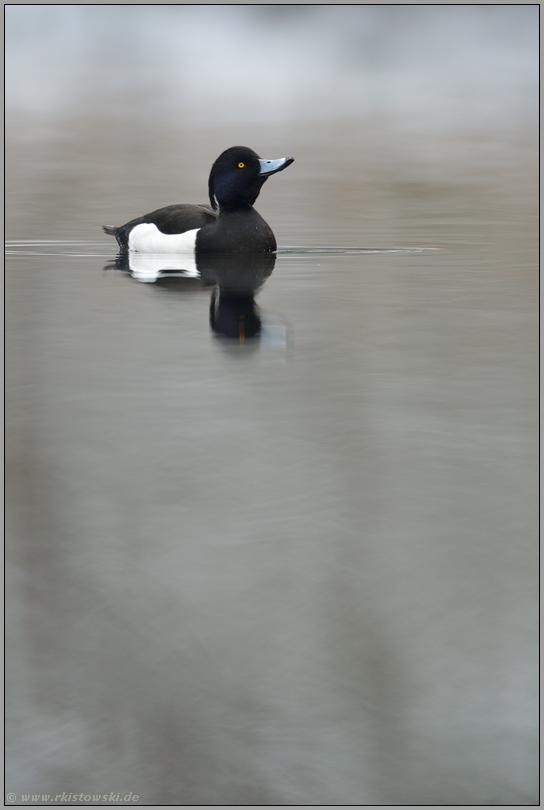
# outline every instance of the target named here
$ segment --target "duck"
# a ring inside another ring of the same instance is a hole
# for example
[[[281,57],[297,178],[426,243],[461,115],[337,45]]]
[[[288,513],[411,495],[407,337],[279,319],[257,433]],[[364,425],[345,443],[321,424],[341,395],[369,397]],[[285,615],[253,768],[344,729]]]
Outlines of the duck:
[[[121,226],[102,226],[104,232],[115,237],[122,253],[145,253],[149,254],[180,253],[204,254],[223,253],[259,253],[276,251],[277,246],[275,237],[270,227],[253,207],[263,185],[270,176],[282,171],[295,161],[291,156],[270,160],[260,158],[258,154],[248,147],[234,146],[224,151],[214,162],[209,177],[208,187],[210,204],[179,204],[169,205],[132,220]]]

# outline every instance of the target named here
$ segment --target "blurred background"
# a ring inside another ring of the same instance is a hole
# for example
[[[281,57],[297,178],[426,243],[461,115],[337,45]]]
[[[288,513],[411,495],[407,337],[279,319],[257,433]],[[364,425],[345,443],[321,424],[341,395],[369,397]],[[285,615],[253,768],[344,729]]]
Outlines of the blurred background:
[[[139,804],[245,805],[446,804],[532,805],[538,803],[537,696],[538,137],[539,5],[6,5],[6,223],[8,767],[6,789],[17,795],[87,793],[85,804],[119,804],[98,795],[137,793]],[[174,202],[207,202],[207,177],[214,159],[233,144],[247,145],[267,159],[293,155],[296,163],[267,182],[255,206],[274,230],[281,252],[257,299],[263,324],[260,336],[242,345],[218,341],[208,325],[209,289],[142,283],[111,268],[116,244],[99,230]]]
[[[351,240],[360,234],[371,241],[385,225],[379,206],[389,206],[392,192],[420,200],[425,187],[441,185],[454,195],[459,184],[482,178],[486,188],[521,174],[516,164],[533,158],[537,123],[538,5],[338,5],[310,5],[6,6],[6,94],[8,133],[8,235],[17,238],[29,229],[34,204],[42,207],[41,187],[50,198],[52,181],[56,182],[55,231],[60,238],[75,225],[80,235],[89,238],[103,218],[126,221],[141,209],[147,211],[171,201],[206,201],[206,181],[210,165],[226,144],[245,143],[264,156],[296,152],[297,168],[281,178],[283,188],[268,183],[265,201],[281,217],[285,194],[295,195],[280,237],[284,244],[305,244],[319,233],[326,242],[337,243],[336,225],[333,238],[305,209],[317,206],[325,223],[339,210]],[[79,182],[85,190],[73,207],[69,191]],[[41,221],[32,222],[33,236],[46,238]],[[133,205],[121,205],[129,188]],[[322,181],[329,181],[329,195],[322,195]]]

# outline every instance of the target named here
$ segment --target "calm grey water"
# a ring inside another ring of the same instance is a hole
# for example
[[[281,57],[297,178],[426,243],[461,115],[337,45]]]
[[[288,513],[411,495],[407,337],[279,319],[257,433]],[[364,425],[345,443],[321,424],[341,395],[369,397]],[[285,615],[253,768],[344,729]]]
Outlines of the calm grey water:
[[[401,126],[394,119],[346,114],[333,122],[301,116],[263,124],[225,120],[219,133],[207,125],[97,106],[48,116],[22,109],[9,115],[7,158],[7,619],[8,793],[50,795],[48,803],[67,804],[67,794],[95,796],[72,804],[120,804],[129,792],[143,805],[529,805],[538,803],[537,694],[537,284],[536,142],[527,126],[437,128]],[[170,202],[205,202],[208,169],[221,150],[241,141],[268,158],[294,154],[294,166],[267,182],[256,206],[273,228],[281,248],[274,268],[257,269],[244,317],[262,319],[259,337],[227,338],[216,333],[231,322],[227,305],[214,333],[210,326],[211,283],[112,269],[115,247],[99,225],[116,224]]]

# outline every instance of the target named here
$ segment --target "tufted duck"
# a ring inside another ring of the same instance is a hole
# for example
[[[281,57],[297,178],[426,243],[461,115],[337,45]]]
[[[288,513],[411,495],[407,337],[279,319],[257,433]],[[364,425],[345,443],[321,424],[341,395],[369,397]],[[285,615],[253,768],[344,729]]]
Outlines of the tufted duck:
[[[272,160],[263,160],[252,150],[246,147],[236,146],[228,149],[219,156],[212,167],[209,179],[209,197],[211,205],[174,204],[154,211],[131,221],[120,227],[102,226],[105,232],[115,237],[122,251],[132,251],[148,253],[242,253],[271,252],[276,249],[276,240],[269,226],[252,206],[268,176],[281,171],[294,162],[294,158],[288,157]]]

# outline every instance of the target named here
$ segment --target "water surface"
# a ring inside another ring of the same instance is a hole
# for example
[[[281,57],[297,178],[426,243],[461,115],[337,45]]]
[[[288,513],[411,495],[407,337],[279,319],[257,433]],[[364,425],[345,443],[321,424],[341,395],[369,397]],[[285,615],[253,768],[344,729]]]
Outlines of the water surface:
[[[20,603],[12,649],[20,657],[10,695],[16,713],[15,760],[25,766],[14,782],[56,794],[68,781],[86,791],[127,789],[149,801],[228,804],[531,803],[534,710],[535,532],[536,280],[531,266],[504,267],[492,246],[340,255],[281,255],[256,299],[264,326],[258,338],[221,338],[209,327],[210,287],[178,288],[138,282],[119,270],[103,270],[105,245],[18,246],[8,261],[8,441],[14,465],[8,478],[14,545],[8,591],[12,607]]]

